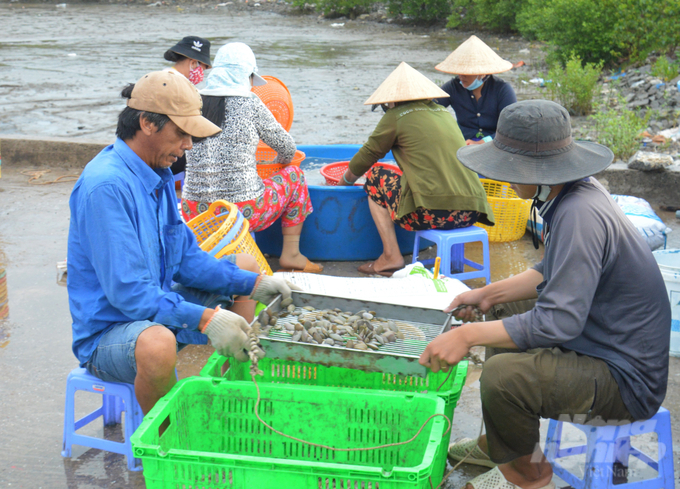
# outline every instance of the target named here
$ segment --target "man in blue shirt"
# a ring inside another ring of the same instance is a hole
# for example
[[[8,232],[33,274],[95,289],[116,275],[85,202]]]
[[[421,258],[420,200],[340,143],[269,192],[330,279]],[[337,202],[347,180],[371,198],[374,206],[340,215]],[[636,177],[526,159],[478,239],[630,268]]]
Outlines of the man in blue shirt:
[[[252,320],[255,301],[268,302],[279,293],[290,297],[290,288],[283,279],[259,275],[255,259],[245,256],[236,259],[218,261],[199,248],[192,232],[181,220],[177,208],[171,165],[192,147],[192,137],[207,137],[221,130],[201,116],[202,101],[197,91],[185,77],[172,71],[150,73],[122,91],[128,105],[119,115],[116,142],[106,148],[87,165],[75,186],[70,199],[71,219],[68,242],[68,287],[70,308],[73,320],[73,350],[81,365],[94,375],[106,381],[134,383],[138,402],[145,414],[174,385],[178,344],[211,342],[219,353],[245,360],[248,326],[245,316]]]

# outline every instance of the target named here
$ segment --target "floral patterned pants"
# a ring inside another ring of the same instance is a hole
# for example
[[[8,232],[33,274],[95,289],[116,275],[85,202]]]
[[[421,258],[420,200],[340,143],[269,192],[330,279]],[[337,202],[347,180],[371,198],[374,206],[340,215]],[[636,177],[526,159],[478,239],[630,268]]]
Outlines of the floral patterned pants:
[[[468,227],[477,222],[479,215],[478,211],[455,210],[432,210],[420,208],[400,218],[396,217],[401,197],[400,175],[393,171],[382,167],[374,166],[363,188],[372,200],[389,211],[392,220],[408,231],[415,231],[433,229],[447,230]]]
[[[264,193],[256,199],[235,203],[249,222],[250,231],[260,231],[267,228],[281,216],[283,227],[291,227],[303,223],[305,219],[313,210],[303,172],[297,166],[288,166],[263,181],[265,188]],[[207,210],[211,203],[203,202],[189,201],[182,199],[182,214],[186,222]]]

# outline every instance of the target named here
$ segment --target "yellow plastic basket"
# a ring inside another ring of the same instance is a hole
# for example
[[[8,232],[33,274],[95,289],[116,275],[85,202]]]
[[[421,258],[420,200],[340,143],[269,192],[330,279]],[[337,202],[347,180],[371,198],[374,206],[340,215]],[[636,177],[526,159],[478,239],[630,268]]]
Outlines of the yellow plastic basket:
[[[488,226],[483,224],[477,223],[475,225],[486,230],[488,234],[489,241],[496,242],[505,242],[518,240],[523,236],[526,230],[526,226],[529,216],[531,204],[531,200],[520,199],[507,182],[502,182],[489,179],[480,179],[481,182],[487,194],[487,199],[493,211],[495,218],[495,226]]]
[[[235,239],[216,254],[215,257],[219,259],[223,256],[240,253],[244,253],[249,254],[255,258],[261,271],[262,272],[268,275],[274,275],[264,256],[256,244],[249,232],[249,222],[244,219],[243,221],[242,228]]]
[[[218,259],[223,256],[238,253],[246,253],[251,255],[255,258],[262,272],[270,275],[274,275],[266,260],[249,233],[249,224],[247,220],[243,219],[238,208],[235,204],[220,200],[212,203],[207,210],[190,220],[187,224],[196,235],[198,244],[204,251],[209,252],[218,245],[223,247],[213,255]],[[241,228],[231,231],[235,224]],[[241,224],[237,224],[240,220]]]
[[[196,236],[199,246],[205,251],[209,251],[227,235],[238,218],[239,211],[236,205],[222,200],[218,200],[211,204],[208,209],[189,221],[187,224],[192,230]]]

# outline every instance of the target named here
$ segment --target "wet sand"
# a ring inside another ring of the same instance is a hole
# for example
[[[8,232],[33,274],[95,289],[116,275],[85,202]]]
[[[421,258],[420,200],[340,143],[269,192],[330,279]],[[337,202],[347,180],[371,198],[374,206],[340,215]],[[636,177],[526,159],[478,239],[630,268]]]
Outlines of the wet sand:
[[[228,42],[239,41],[249,44],[256,55],[260,75],[274,75],[287,85],[292,95],[295,115],[291,133],[299,144],[363,143],[382,116],[380,111],[373,112],[362,104],[401,61],[405,61],[439,84],[450,77],[433,69],[467,36],[446,31],[425,31],[369,22],[342,20],[320,20],[313,16],[284,16],[251,8],[221,7],[158,7],[90,4],[68,4],[64,7],[13,4],[0,4],[3,29],[0,33],[0,133],[39,136],[81,137],[107,141],[114,138],[116,116],[123,107],[120,90],[147,72],[171,66],[163,58],[163,53],[184,35],[193,34],[208,38],[212,44],[211,51],[213,58],[219,47]],[[517,77],[531,72],[532,58],[539,56],[538,49],[529,54],[519,52],[527,43],[488,37],[484,39],[504,57],[513,61],[524,60],[530,65],[503,75],[517,87]],[[530,91],[518,93],[520,98],[536,96],[541,92]]]
[[[390,25],[278,15],[246,9],[161,7],[94,5],[42,6],[13,4],[0,5],[3,29],[0,33],[0,133],[76,137],[112,141],[116,117],[122,106],[118,95],[123,85],[165,65],[161,54],[178,39],[190,33],[208,37],[216,47],[233,39],[251,44],[259,61],[260,73],[276,76],[289,85],[295,105],[295,120],[291,132],[299,144],[362,143],[380,118],[362,103],[402,59],[440,83],[448,77],[432,69],[465,37],[447,32],[426,32]],[[69,216],[68,198],[73,184],[29,185],[19,168],[5,168],[0,179],[0,248],[6,255],[11,318],[0,325],[0,486],[32,488],[145,488],[143,474],[128,471],[123,456],[74,445],[72,459],[61,458],[65,377],[78,364],[71,351],[71,323],[65,287],[57,286],[55,264],[65,258]],[[519,242],[491,244],[493,281],[519,273],[541,257],[526,234]],[[479,369],[473,367],[456,413],[451,439],[478,434],[480,413],[478,383]],[[190,347],[181,352],[178,370],[181,378],[198,373],[212,351],[207,347]],[[665,406],[673,411],[674,441],[680,448],[678,417],[680,360],[671,358],[671,377]],[[530,62],[532,56],[518,53],[526,44],[512,41],[497,41],[501,54],[508,59]],[[461,488],[466,480],[484,470],[465,465],[446,482],[446,488]],[[356,263],[325,263],[328,274],[357,276]],[[669,237],[669,247],[680,247],[680,227],[672,213],[658,213],[675,231]],[[79,396],[81,415],[96,407],[95,396]],[[54,160],[49,180],[65,174]],[[122,437],[119,427],[105,430],[108,436]],[[538,92],[518,92],[519,98],[536,96]],[[515,80],[522,72],[512,72],[502,77]],[[471,286],[482,286],[481,280],[466,282]],[[91,432],[101,434],[100,424]],[[343,28],[330,26],[345,21]]]

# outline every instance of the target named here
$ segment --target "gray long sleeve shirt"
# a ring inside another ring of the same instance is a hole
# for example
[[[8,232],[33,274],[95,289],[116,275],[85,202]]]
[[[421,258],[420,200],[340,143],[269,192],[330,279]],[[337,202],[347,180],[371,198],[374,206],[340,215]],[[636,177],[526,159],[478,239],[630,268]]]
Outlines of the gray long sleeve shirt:
[[[534,267],[545,278],[537,288],[538,298],[535,308],[526,313],[502,320],[507,332],[521,350],[559,346],[564,349],[604,360],[618,383],[622,398],[630,413],[637,419],[645,419],[654,415],[665,397],[668,373],[671,310],[664,282],[657,264],[647,245],[613,199],[592,176],[588,181],[576,182],[557,205],[551,220],[550,235],[543,261]]]

